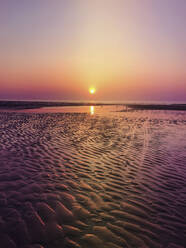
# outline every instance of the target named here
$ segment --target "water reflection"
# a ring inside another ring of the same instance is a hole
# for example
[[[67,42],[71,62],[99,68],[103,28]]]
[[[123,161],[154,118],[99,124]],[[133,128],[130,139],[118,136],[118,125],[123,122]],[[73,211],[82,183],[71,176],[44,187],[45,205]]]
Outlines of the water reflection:
[[[94,106],[90,106],[90,114],[93,115],[94,115],[95,111],[95,107]]]

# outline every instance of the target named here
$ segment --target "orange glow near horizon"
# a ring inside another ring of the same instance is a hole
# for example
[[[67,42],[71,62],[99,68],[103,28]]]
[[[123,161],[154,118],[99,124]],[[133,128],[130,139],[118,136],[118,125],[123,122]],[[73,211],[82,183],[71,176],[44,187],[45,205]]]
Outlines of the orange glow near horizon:
[[[0,49],[0,99],[9,99],[68,100],[121,101],[151,101],[159,100],[166,101],[177,100],[186,102],[186,74],[185,70],[186,58],[184,51],[186,50],[185,31],[186,20],[185,16],[186,6],[184,1],[178,4],[174,1],[165,1],[164,5],[161,0],[139,1],[124,0],[66,1],[46,1],[37,1],[33,4],[16,0],[13,7],[10,0],[0,5],[0,27],[2,39]],[[33,25],[37,27],[33,29]]]

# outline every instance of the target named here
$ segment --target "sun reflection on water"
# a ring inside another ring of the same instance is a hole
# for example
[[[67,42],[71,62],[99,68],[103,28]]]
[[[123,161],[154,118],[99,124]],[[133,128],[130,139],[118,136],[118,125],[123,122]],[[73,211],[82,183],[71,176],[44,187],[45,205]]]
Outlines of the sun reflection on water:
[[[90,114],[93,115],[94,115],[95,111],[95,107],[94,106],[90,106]]]

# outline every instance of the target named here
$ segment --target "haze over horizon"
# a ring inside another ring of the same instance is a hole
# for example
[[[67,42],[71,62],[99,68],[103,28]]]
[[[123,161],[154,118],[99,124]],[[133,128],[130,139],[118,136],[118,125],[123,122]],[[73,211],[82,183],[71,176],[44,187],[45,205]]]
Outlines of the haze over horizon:
[[[186,101],[186,72],[185,68],[186,62],[186,1],[182,0],[102,0],[89,1],[81,0],[46,0],[20,1],[2,0],[0,6],[0,99],[59,100],[83,100],[152,101]],[[90,87],[95,87],[97,93],[92,96],[88,93]]]

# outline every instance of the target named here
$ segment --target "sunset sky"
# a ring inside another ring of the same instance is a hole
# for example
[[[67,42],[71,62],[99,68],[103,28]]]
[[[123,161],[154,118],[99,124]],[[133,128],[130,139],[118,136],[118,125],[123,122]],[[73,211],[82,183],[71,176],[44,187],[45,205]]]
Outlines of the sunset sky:
[[[70,100],[114,100],[123,101],[134,100],[186,101],[186,0],[70,0],[0,0],[0,99],[37,99]],[[97,92],[93,95],[89,94],[89,87],[95,87]]]

